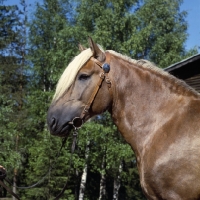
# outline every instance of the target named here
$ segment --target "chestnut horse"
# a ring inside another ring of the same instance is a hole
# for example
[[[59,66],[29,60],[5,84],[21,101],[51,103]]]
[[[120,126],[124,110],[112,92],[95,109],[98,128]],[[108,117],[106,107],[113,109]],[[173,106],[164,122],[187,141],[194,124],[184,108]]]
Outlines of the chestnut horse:
[[[48,111],[48,124],[51,134],[66,137],[74,126],[79,126],[94,115],[100,114],[107,110],[111,113],[112,118],[118,129],[125,139],[131,146],[136,156],[140,178],[140,182],[144,193],[148,199],[188,200],[200,199],[200,95],[182,81],[172,76],[145,60],[134,60],[113,51],[104,51],[91,39],[89,39],[90,48],[82,51],[79,55],[75,57],[66,69],[59,80],[53,100]]]

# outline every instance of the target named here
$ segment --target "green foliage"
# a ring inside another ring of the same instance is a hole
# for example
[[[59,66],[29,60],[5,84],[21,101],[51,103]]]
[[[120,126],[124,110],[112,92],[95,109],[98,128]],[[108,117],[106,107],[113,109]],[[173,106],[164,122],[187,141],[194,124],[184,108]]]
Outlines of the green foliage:
[[[187,25],[184,19],[186,15],[186,12],[180,12],[179,9],[181,2],[180,0],[175,0],[171,1],[165,0],[166,1],[152,0],[145,1],[144,5],[136,12],[137,20],[138,31],[134,38],[138,38],[139,48],[139,52],[136,53],[143,58],[149,59],[155,62],[158,66],[165,67],[169,66],[170,64],[179,61],[184,54],[185,50],[183,44],[186,39],[186,33]],[[153,7],[153,12],[151,11]]]
[[[187,31],[187,25],[185,18],[187,13],[185,11],[180,12],[179,8],[182,1],[178,0],[169,1],[169,0],[162,1],[156,0],[149,0],[143,1],[129,0],[117,1],[113,0],[108,2],[104,1],[83,0],[78,2],[77,11],[78,14],[76,18],[78,26],[82,27],[82,32],[85,36],[85,38],[89,35],[106,49],[112,49],[137,59],[146,59],[150,60],[163,68],[181,60],[193,54],[198,53],[194,49],[190,52],[186,52],[183,44],[186,40],[187,36],[186,29]]]
[[[1,143],[0,148],[0,163],[6,167],[8,172],[13,172],[13,169],[17,167],[21,164],[21,153],[18,147],[19,143],[19,139],[23,134],[23,130],[25,126],[25,122],[26,112],[23,106],[25,103],[25,99],[24,97],[25,93],[24,88],[27,81],[27,76],[24,70],[24,39],[22,31],[23,29],[22,21],[20,18],[22,13],[17,6],[8,6],[0,5],[0,19],[1,23],[0,28],[0,90],[0,124],[1,128],[0,133],[0,139]]]
[[[135,30],[135,26],[131,26],[134,20],[134,16],[131,14],[131,10],[137,7],[137,0],[123,0],[119,1],[117,0],[107,1],[103,1],[83,0],[78,2],[77,11],[78,14],[76,18],[77,26],[81,26],[85,39],[89,35],[93,37],[93,39],[103,46],[106,49],[112,49],[118,52],[122,53],[129,54],[128,49],[124,48],[124,43],[127,41],[131,34],[133,34]]]

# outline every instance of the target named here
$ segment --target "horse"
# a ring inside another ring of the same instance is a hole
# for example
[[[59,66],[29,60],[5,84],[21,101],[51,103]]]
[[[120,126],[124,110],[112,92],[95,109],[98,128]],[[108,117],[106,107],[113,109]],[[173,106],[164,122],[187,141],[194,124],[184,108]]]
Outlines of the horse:
[[[140,183],[145,196],[150,200],[193,200],[200,199],[200,94],[185,83],[159,68],[149,61],[145,60],[135,60],[109,49],[105,51],[90,38],[88,50],[81,46],[81,53],[74,58],[62,74],[58,82],[54,96],[47,113],[47,123],[51,134],[62,137],[67,137],[73,128],[78,128],[90,118],[106,111],[110,112],[112,119],[120,132],[135,153],[140,179]]]

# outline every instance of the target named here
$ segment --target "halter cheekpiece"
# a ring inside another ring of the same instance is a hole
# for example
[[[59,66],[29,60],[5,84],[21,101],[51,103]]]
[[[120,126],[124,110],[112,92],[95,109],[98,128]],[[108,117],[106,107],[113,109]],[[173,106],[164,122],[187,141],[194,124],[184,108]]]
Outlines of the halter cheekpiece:
[[[107,84],[109,89],[111,88],[111,82],[108,76],[106,75],[109,73],[110,69],[110,63],[109,65],[110,59],[110,55],[108,54],[106,58],[107,62],[106,62],[103,64],[96,59],[96,58],[93,57],[89,58],[103,70],[99,76],[100,76],[99,80],[94,90],[91,95],[80,116],[81,117],[76,117],[70,122],[68,124],[72,125],[74,129],[75,130],[80,129],[83,124],[83,119],[86,114],[87,113],[88,113],[91,106],[104,80],[105,80]]]

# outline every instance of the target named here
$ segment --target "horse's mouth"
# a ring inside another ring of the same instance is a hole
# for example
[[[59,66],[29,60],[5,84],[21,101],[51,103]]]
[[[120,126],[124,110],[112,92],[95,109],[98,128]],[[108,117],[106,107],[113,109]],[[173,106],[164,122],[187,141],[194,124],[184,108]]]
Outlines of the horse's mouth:
[[[62,127],[58,129],[54,132],[53,131],[52,135],[60,137],[68,137],[70,133],[73,128],[72,124],[71,126],[68,122],[66,123],[62,126]]]

